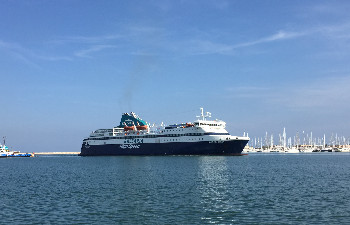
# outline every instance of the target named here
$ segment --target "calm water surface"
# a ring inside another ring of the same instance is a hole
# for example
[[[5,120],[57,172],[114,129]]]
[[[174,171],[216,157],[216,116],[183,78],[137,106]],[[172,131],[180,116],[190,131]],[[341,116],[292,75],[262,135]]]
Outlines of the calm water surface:
[[[253,154],[241,157],[170,156],[164,157],[89,157],[67,156],[0,159],[0,176],[1,180],[0,211],[0,224],[350,224],[350,154],[342,153],[316,153],[312,154]]]

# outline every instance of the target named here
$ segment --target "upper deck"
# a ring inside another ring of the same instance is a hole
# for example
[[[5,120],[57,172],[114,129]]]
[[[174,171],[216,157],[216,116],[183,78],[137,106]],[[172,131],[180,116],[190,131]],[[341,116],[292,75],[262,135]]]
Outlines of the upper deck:
[[[217,119],[215,120],[207,120],[208,117],[211,117],[211,113],[207,112],[205,116],[201,107],[201,115],[196,117],[199,117],[199,119],[193,122],[175,124],[166,126],[163,125],[163,123],[159,126],[151,125],[147,123],[143,123],[142,126],[147,126],[147,129],[138,129],[134,122],[128,124],[132,126],[125,125],[126,115],[128,118],[133,117],[139,121],[144,121],[134,113],[127,114],[123,114],[120,124],[125,124],[124,127],[120,125],[115,127],[111,129],[99,129],[91,133],[88,139],[92,140],[111,139],[126,139],[131,137],[148,138],[174,137],[189,136],[219,135],[230,135],[225,128],[226,124],[225,122]]]

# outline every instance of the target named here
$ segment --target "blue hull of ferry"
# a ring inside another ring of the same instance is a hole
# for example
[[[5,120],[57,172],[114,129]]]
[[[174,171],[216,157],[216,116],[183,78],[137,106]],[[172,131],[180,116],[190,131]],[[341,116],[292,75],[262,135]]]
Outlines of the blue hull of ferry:
[[[175,155],[240,155],[248,140],[235,140],[233,141],[227,141],[220,143],[209,143],[208,141],[202,142],[183,142],[161,143],[153,143],[131,144],[121,144],[123,145],[116,144],[94,145],[82,145],[80,156],[98,156],[121,155],[142,156],[146,156]]]

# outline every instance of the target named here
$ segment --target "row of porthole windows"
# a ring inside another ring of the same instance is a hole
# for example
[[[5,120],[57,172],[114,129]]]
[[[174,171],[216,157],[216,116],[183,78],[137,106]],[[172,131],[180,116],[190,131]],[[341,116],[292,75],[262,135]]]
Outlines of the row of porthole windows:
[[[184,136],[202,136],[205,134],[201,133],[187,133],[183,134],[169,134],[165,136],[171,136],[169,137],[173,136],[175,137]]]
[[[164,140],[165,142],[174,141],[178,141],[181,139],[168,139]],[[204,138],[200,138],[196,139],[195,138],[191,139],[187,139],[187,141],[190,140],[194,141],[199,140],[204,140]]]
[[[221,126],[221,124],[208,124],[202,123],[199,125],[203,125],[214,126]]]
[[[161,132],[165,132],[178,131],[183,131],[183,129],[166,129],[168,130],[164,130]],[[190,129],[186,128],[186,132],[188,130],[197,130],[200,128],[192,128]]]

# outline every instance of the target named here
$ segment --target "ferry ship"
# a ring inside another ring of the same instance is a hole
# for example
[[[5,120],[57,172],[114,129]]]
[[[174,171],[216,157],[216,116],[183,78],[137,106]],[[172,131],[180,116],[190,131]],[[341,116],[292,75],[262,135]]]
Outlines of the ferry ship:
[[[124,113],[121,118],[120,124],[112,129],[99,129],[91,133],[89,137],[84,139],[82,144],[80,156],[95,156],[118,155],[135,155],[139,156],[146,155],[241,155],[243,149],[250,139],[245,136],[232,136],[225,130],[226,122],[219,120],[211,120],[207,119],[212,115],[208,112],[203,114],[203,108],[200,108],[201,114],[197,120],[193,122],[183,123],[166,126],[162,125],[157,127],[151,126],[134,113]]]

